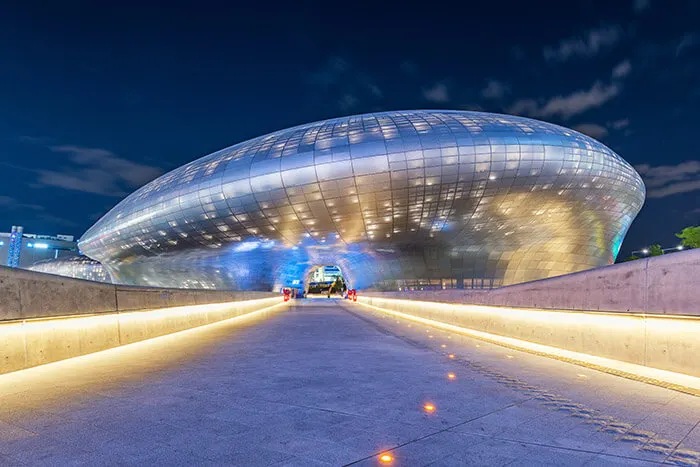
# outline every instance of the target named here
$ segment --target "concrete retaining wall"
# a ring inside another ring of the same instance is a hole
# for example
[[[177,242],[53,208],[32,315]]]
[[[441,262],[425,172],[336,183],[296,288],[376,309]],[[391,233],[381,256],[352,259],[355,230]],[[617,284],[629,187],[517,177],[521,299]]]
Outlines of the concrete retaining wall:
[[[20,269],[0,267],[0,321],[90,314],[165,308],[182,306],[250,300],[271,297],[279,297],[279,294],[271,292],[240,292],[136,287],[99,283]]]
[[[162,309],[77,316],[67,318],[12,321],[0,323],[0,374],[83,355],[213,323],[227,319],[246,315],[278,305],[275,309],[281,310],[285,305],[281,298],[276,297],[225,303],[188,306]]]
[[[581,312],[508,308],[487,306],[438,303],[373,296],[359,296],[358,301],[381,308],[474,330],[585,354],[700,377],[700,318],[621,313]]]
[[[623,312],[700,316],[700,289],[698,282],[700,275],[700,249],[696,249],[618,264],[577,273],[490,290],[460,290],[393,292],[360,291],[362,295],[366,295],[444,302],[549,309]]]
[[[585,354],[700,377],[700,285],[700,249],[698,249],[615,265],[568,275],[491,290],[460,290],[389,292],[360,291],[359,301],[375,306],[474,330]]]
[[[0,271],[0,374],[6,373],[103,350],[205,325],[271,308],[282,310],[285,305],[280,294],[269,292],[236,292],[145,288],[120,286],[73,279],[48,274],[2,267]]]

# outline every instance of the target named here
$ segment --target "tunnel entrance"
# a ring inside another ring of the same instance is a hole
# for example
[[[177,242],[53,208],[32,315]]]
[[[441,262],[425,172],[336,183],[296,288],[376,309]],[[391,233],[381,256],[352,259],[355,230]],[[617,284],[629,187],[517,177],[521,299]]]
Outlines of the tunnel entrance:
[[[343,276],[341,269],[336,265],[323,265],[312,269],[307,278],[307,295],[312,296],[317,296],[321,295],[328,296],[343,296],[347,288],[346,280]]]

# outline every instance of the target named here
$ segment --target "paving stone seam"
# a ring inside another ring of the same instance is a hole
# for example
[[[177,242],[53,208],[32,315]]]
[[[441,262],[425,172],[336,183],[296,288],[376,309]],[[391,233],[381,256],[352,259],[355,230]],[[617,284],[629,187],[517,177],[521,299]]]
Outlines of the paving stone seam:
[[[664,459],[664,463],[668,462],[671,458],[672,459],[679,449],[681,444],[687,439],[691,432],[692,433],[700,424],[700,420],[699,420],[674,447],[672,452]]]
[[[505,343],[484,337],[468,334],[468,337],[515,350],[549,358],[569,363],[621,377],[628,379],[653,385],[700,397],[700,389],[693,388],[648,377],[642,376],[596,364],[591,363],[580,360],[539,351]],[[382,308],[358,302],[361,305],[382,310]]]
[[[663,443],[673,445],[673,448],[664,450],[668,453],[662,462],[666,462],[671,461],[678,464],[685,465],[699,465],[696,463],[675,462],[683,459],[676,459],[678,452],[687,450],[679,450],[679,446],[683,441],[675,442],[655,437],[657,433],[652,433],[652,436],[644,438],[644,442],[634,448],[641,450],[648,450],[654,452],[663,453],[660,451],[653,451],[650,449],[644,449],[653,443]],[[609,434],[620,434],[615,440],[624,440],[629,435],[633,436],[635,432],[632,425],[619,421],[614,417],[606,416],[608,421],[598,430]],[[470,369],[499,383],[508,386],[507,381],[513,380],[513,378],[508,378],[496,371],[490,370],[485,366],[469,360],[459,359],[463,363],[465,363]],[[384,328],[385,332],[393,335],[403,341],[419,348],[429,350],[438,354],[447,355],[445,352],[435,349],[429,345],[424,344],[405,336],[400,336],[396,334],[389,328]],[[545,397],[546,402],[550,400],[556,402],[554,406],[549,408],[558,410],[562,403],[574,403],[568,399],[557,397],[539,388],[532,388],[543,396],[552,396],[550,397]],[[687,458],[692,458],[700,460],[700,452],[688,450],[685,454]],[[364,318],[358,316],[358,318],[371,323],[375,327],[383,327],[381,323],[372,321],[370,318]],[[623,425],[619,430],[609,431],[605,428],[612,425],[616,426]],[[531,400],[540,400],[536,395],[531,398],[512,405],[518,405]],[[357,314],[349,310],[345,307],[341,307],[348,313],[357,316]],[[496,342],[489,342],[500,347],[509,347]],[[684,437],[684,439],[692,432],[692,428]],[[377,311],[370,311],[370,314],[376,315]],[[477,340],[488,341],[487,339],[473,338]],[[630,459],[643,460],[635,457],[630,457]],[[595,413],[599,413],[599,410],[591,409]],[[387,318],[379,314],[378,318]],[[547,354],[537,356],[549,357]],[[513,348],[513,350],[522,351],[521,349]],[[527,353],[538,354],[535,352],[526,352]],[[514,386],[510,389],[517,390]],[[695,426],[700,424],[699,420]],[[633,439],[636,441],[643,441],[641,440]],[[474,336],[466,336],[471,338]],[[581,404],[577,404],[583,408]]]

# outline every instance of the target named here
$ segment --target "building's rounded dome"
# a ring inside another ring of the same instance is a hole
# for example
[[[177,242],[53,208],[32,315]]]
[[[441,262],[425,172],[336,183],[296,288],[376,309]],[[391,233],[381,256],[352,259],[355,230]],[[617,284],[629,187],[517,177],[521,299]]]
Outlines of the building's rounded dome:
[[[108,283],[112,282],[109,272],[97,261],[83,255],[79,255],[39,261],[31,265],[28,269],[33,271],[63,276],[73,278]]]
[[[361,286],[395,284],[399,281],[463,281],[484,279],[512,284],[612,263],[628,227],[643,204],[645,191],[641,178],[629,164],[600,142],[570,129],[522,117],[463,111],[419,110],[374,113],[315,122],[261,136],[215,152],[165,174],[127,197],[87,231],[80,242],[81,250],[110,269],[117,280],[132,284],[250,289],[272,287],[318,264],[338,264]]]

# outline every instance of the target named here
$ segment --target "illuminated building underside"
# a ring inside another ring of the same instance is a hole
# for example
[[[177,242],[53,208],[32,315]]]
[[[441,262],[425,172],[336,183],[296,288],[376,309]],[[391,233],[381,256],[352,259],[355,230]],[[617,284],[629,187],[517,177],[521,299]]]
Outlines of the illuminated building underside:
[[[644,202],[644,184],[631,166],[603,144],[572,130],[527,118],[475,112],[451,111],[397,111],[339,118],[293,127],[234,145],[169,172],[127,197],[86,232],[79,245],[84,253],[103,264],[118,283],[175,287],[268,290],[307,279],[308,273],[318,265],[339,265],[352,288],[393,288],[420,282],[456,287],[478,285],[506,285],[588,269],[613,262],[629,226]]]

